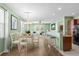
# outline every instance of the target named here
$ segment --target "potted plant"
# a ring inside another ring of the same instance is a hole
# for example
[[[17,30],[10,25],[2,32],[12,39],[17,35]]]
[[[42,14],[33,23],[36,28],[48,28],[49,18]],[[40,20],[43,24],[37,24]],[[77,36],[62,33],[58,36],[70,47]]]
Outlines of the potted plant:
[[[30,31],[26,31],[26,33],[30,35]]]

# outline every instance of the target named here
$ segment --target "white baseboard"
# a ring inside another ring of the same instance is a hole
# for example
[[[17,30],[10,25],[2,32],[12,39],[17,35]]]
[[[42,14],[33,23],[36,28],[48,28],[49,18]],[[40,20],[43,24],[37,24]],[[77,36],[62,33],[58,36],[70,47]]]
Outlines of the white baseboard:
[[[3,50],[1,53],[0,51],[0,57],[4,52]]]
[[[6,50],[8,51],[4,51],[0,52],[0,56],[4,53],[8,53],[10,51]]]

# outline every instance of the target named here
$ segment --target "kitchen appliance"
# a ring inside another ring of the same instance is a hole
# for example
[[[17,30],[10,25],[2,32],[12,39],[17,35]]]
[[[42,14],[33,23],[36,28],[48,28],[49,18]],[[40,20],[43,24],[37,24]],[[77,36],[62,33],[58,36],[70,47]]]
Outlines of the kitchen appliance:
[[[79,25],[74,25],[73,32],[73,43],[77,45],[79,45]]]

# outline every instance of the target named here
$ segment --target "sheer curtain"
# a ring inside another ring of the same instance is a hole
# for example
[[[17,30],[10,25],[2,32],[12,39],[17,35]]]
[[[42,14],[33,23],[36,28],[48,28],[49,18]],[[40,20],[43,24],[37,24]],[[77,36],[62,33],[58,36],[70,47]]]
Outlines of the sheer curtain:
[[[4,40],[5,45],[3,46],[6,48],[4,48],[6,52],[8,52],[10,44],[9,33],[9,21],[8,17],[9,15],[7,11],[5,11],[5,26],[4,24],[5,28],[4,31],[5,29],[4,33],[5,31],[5,42]]]
[[[0,8],[0,51],[3,51],[4,49],[4,10]]]
[[[3,38],[4,36],[4,11],[0,9],[0,38]]]

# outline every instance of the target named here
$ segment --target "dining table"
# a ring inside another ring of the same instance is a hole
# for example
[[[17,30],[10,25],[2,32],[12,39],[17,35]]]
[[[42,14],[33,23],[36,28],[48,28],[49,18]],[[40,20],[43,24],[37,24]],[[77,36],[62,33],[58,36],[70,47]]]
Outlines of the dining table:
[[[27,49],[32,49],[34,46],[33,42],[33,38],[32,35],[24,34],[18,37],[20,38],[18,39],[19,41],[21,37],[23,39],[21,40],[26,40],[27,44]]]

